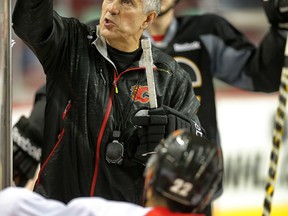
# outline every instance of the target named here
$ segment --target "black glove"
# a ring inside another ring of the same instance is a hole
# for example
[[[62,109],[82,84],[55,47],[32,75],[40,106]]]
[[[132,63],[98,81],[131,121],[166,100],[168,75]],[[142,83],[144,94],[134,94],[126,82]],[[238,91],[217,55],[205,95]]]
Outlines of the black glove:
[[[288,30],[288,0],[262,0],[263,5],[268,19],[271,24],[271,25],[283,30]]]
[[[42,142],[42,136],[43,134],[39,128],[33,124],[30,120],[23,116],[22,116],[18,122],[14,125],[12,133],[13,141],[13,179],[17,187],[18,186],[23,187],[27,184],[28,180],[33,178],[37,169],[39,162],[40,164],[41,152],[41,147],[39,146]]]
[[[138,130],[139,144],[137,147],[134,157],[135,160],[143,164],[146,164],[148,157],[153,153],[155,148],[163,138],[166,138],[169,134],[178,129],[183,128],[189,128],[202,135],[203,133],[201,127],[196,123],[178,111],[167,106],[163,105],[163,106],[156,109],[150,110],[139,110],[133,118],[132,123],[136,126],[138,126]]]
[[[30,115],[28,119],[26,117],[22,116],[16,124],[14,125],[12,133],[13,139],[13,179],[17,187],[18,186],[25,186],[28,180],[34,177],[35,173],[40,162],[42,142],[43,141],[44,119],[44,115],[46,103],[46,87],[45,85],[37,90],[35,97],[34,105]]]

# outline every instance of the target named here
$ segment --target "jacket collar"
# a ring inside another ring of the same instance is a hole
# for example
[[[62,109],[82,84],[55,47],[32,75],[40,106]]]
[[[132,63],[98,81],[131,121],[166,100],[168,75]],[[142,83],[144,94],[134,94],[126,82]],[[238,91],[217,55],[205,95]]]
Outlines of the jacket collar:
[[[116,68],[114,64],[111,60],[108,55],[107,49],[107,45],[106,41],[104,37],[100,35],[100,27],[98,24],[96,27],[96,38],[92,43],[105,59],[107,60]],[[144,67],[144,59],[143,52],[140,59],[140,60],[138,64],[139,67]],[[148,38],[148,37],[143,35],[142,34],[141,39]],[[153,66],[155,67],[154,63]]]

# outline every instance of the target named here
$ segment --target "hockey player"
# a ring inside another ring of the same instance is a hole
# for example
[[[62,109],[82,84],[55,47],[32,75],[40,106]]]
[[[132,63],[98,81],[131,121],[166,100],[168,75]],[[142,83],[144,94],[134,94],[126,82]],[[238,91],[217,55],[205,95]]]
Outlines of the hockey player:
[[[232,86],[251,91],[272,92],[279,90],[280,80],[280,76],[284,59],[284,52],[286,33],[286,29],[288,29],[288,14],[287,10],[281,10],[288,7],[288,2],[284,0],[269,0],[263,1],[263,5],[268,18],[271,24],[271,28],[267,33],[258,47],[254,45],[239,31],[223,18],[212,14],[197,15],[175,16],[175,6],[180,0],[162,0],[161,13],[145,32],[146,36],[150,37],[153,45],[175,58],[180,64],[189,74],[193,81],[193,86],[196,94],[200,100],[201,104],[198,114],[201,124],[206,132],[207,138],[214,142],[219,142],[219,136],[217,126],[213,78],[218,79]]]
[[[198,129],[194,128],[191,133],[186,130],[177,130],[157,146],[155,152],[148,161],[145,173],[145,187],[144,194],[146,202],[144,207],[129,203],[110,201],[98,197],[88,198],[75,198],[66,205],[58,201],[46,199],[41,196],[26,189],[20,188],[11,188],[3,190],[0,194],[0,212],[1,216],[37,216],[35,215],[58,216],[62,215],[77,216],[97,216],[128,216],[205,216],[198,213],[214,199],[214,194],[219,188],[223,179],[223,160],[221,150],[216,144],[211,143],[204,137],[199,136]]]

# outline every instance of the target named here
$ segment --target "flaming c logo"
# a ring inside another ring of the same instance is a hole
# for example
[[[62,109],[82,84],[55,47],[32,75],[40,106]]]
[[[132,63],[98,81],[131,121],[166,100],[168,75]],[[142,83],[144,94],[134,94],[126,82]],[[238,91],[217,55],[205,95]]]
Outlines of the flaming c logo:
[[[131,94],[131,96],[132,100],[136,102],[137,101],[144,104],[149,102],[149,99],[148,86],[135,86],[135,85],[131,87],[132,96]]]

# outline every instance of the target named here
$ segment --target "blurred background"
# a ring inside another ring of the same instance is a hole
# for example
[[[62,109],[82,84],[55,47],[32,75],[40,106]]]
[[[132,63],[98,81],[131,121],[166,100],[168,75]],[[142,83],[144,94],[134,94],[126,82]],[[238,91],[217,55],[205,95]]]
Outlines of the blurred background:
[[[215,216],[248,215],[261,215],[265,192],[265,182],[268,171],[268,166],[272,142],[273,123],[278,101],[276,93],[270,94],[245,92],[231,87],[215,79],[218,121],[221,137],[226,171],[224,193],[216,202],[214,206]],[[257,45],[269,27],[260,0],[181,0],[177,7],[177,14],[189,14],[216,13],[226,18]],[[13,123],[17,121],[21,115],[28,115],[33,105],[35,91],[45,83],[45,77],[41,66],[30,50],[13,34],[13,38],[16,42],[12,52],[13,88]],[[288,215],[288,156],[287,133],[286,128],[280,158],[276,189],[273,199],[272,215]],[[99,17],[101,8],[101,0],[54,0],[57,12],[64,16],[71,16],[79,18],[83,23]]]

